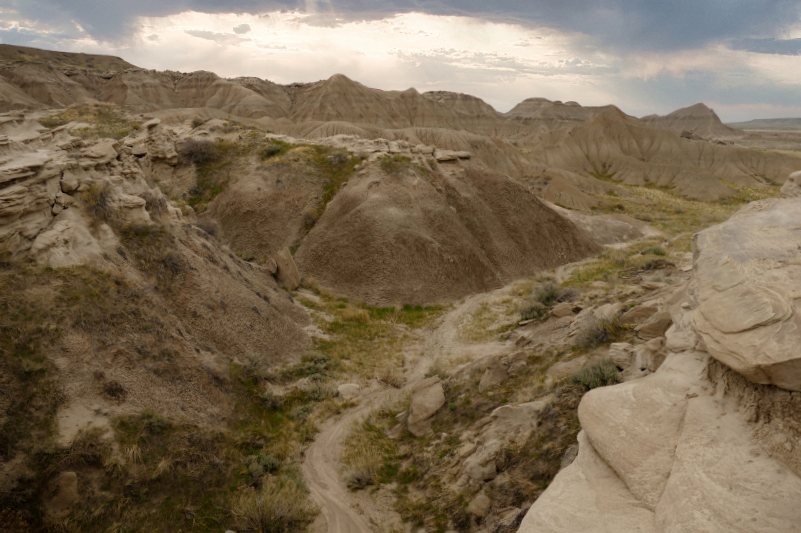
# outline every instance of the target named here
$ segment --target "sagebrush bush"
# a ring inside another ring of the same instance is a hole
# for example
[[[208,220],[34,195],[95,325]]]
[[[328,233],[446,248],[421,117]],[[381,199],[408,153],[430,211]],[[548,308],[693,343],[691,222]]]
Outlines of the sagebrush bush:
[[[93,183],[82,195],[84,201],[92,218],[97,222],[110,222],[114,220],[116,216],[116,212],[111,205],[111,186],[109,182],[105,181]]]
[[[666,254],[665,250],[659,246],[652,246],[642,250],[641,255],[652,255],[665,256]]]
[[[207,140],[186,139],[179,147],[178,152],[181,158],[186,162],[192,164],[201,164],[207,162],[214,161],[220,158],[219,150],[214,142]]]
[[[292,531],[302,531],[313,521],[319,512],[319,506],[311,502],[306,492],[292,480],[270,477],[264,482],[259,490],[249,490],[240,495],[232,510],[233,515],[240,521],[243,528],[260,533],[280,533]]]
[[[620,382],[619,372],[615,364],[610,359],[605,359],[593,363],[568,377],[570,383],[582,386],[585,390],[589,390],[600,387],[616,384]]]
[[[617,339],[624,328],[621,324],[618,317],[614,317],[606,320],[595,320],[586,328],[580,333],[576,341],[577,345],[583,347],[593,347],[613,342]]]
[[[537,302],[529,307],[524,309],[521,313],[521,320],[525,320],[538,319],[544,317],[544,308],[542,304]]]
[[[282,146],[275,142],[269,144],[261,150],[259,154],[261,159],[265,160],[280,154],[284,150]]]
[[[548,282],[537,289],[536,296],[536,300],[544,306],[548,307],[552,305],[562,297],[562,289],[552,282]]]

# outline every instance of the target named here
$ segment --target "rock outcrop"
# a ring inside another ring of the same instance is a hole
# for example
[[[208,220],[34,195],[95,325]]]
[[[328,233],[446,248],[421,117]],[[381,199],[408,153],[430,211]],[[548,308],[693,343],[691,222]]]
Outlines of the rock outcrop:
[[[801,294],[801,198],[783,200],[771,199],[751,203],[726,222],[703,231],[694,237],[695,274],[692,290],[697,306],[693,314],[693,321],[710,354],[755,383],[775,385],[788,390],[801,391],[801,353],[796,342],[801,338],[801,309],[797,303]]]
[[[440,378],[432,377],[423,380],[414,385],[411,391],[411,402],[407,420],[407,426],[410,432],[416,436],[424,436],[430,429],[429,420],[444,404],[445,398]]]
[[[655,372],[639,377],[631,374],[623,384],[595,389],[585,395],[577,411],[582,425],[578,458],[560,473],[531,508],[519,528],[522,533],[621,531],[653,532],[692,531],[721,532],[793,531],[801,521],[801,449],[795,444],[801,431],[801,408],[795,398],[799,389],[798,346],[801,341],[797,320],[801,204],[798,199],[772,199],[751,203],[726,222],[701,232],[694,239],[694,268],[691,283],[666,302],[673,322],[663,338],[640,345],[613,344],[609,355],[620,367],[646,355],[640,348],[649,346],[649,353],[667,356]]]

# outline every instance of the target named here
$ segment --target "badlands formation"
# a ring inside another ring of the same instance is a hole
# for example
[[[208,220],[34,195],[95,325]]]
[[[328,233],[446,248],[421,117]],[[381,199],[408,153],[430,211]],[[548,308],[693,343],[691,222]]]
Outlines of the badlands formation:
[[[154,72],[115,58],[0,45],[0,493],[0,531],[395,531],[552,532],[795,531],[801,523],[801,369],[798,303],[801,299],[801,146],[792,131],[748,132],[726,126],[702,103],[663,116],[631,117],[614,106],[590,107],[532,97],[503,114],[476,97],[449,92],[380,91],[338,75],[317,83],[281,85],[257,78],[224,79],[208,72]]]

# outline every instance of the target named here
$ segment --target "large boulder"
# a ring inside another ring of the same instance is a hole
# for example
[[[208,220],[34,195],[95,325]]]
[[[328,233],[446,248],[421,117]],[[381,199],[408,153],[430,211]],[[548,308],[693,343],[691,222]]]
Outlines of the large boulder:
[[[407,422],[409,431],[414,435],[419,437],[424,435],[430,430],[430,423],[429,419],[445,404],[445,398],[441,380],[437,377],[430,377],[419,382],[412,388],[411,395],[411,403]]]
[[[578,410],[581,428],[578,459],[562,470],[531,508],[518,531],[529,533],[618,531],[691,532],[765,532],[797,530],[801,514],[801,448],[795,445],[801,426],[801,408],[797,400],[799,383],[799,332],[795,304],[799,297],[801,266],[801,199],[756,201],[723,224],[701,232],[694,241],[695,265],[691,284],[663,302],[672,321],[664,336],[633,346],[621,342],[610,347],[610,355],[620,366],[630,365],[626,383],[592,390],[584,396]]]
[[[722,224],[707,229],[696,235],[693,242],[695,276],[692,289],[695,300],[694,323],[711,355],[755,383],[775,385],[790,390],[801,391],[801,352],[798,348],[801,337],[801,317],[798,306],[801,287],[801,197],[783,200],[771,199],[751,203]]]

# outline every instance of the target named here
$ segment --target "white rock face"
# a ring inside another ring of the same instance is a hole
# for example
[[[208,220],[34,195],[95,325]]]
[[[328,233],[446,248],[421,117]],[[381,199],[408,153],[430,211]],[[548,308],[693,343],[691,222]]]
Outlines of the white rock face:
[[[801,296],[801,199],[755,201],[725,223],[702,232],[696,237],[694,276],[686,291],[665,301],[673,322],[665,335],[634,347],[622,343],[611,346],[610,355],[618,364],[645,368],[666,357],[654,373],[614,386],[595,389],[585,395],[577,412],[582,426],[577,460],[561,471],[525,517],[519,531],[525,533],[588,532],[770,532],[798,530],[801,519],[801,447],[796,444],[801,415],[796,392],[801,386],[799,364],[801,339],[796,302]]]
[[[801,198],[783,200],[762,200],[748,205],[726,222],[698,233],[694,241],[696,273],[692,287],[697,306],[693,315],[694,324],[711,355],[755,383],[775,385],[790,390],[801,391],[801,352],[798,347],[801,336],[801,319],[797,302],[801,292]]]

